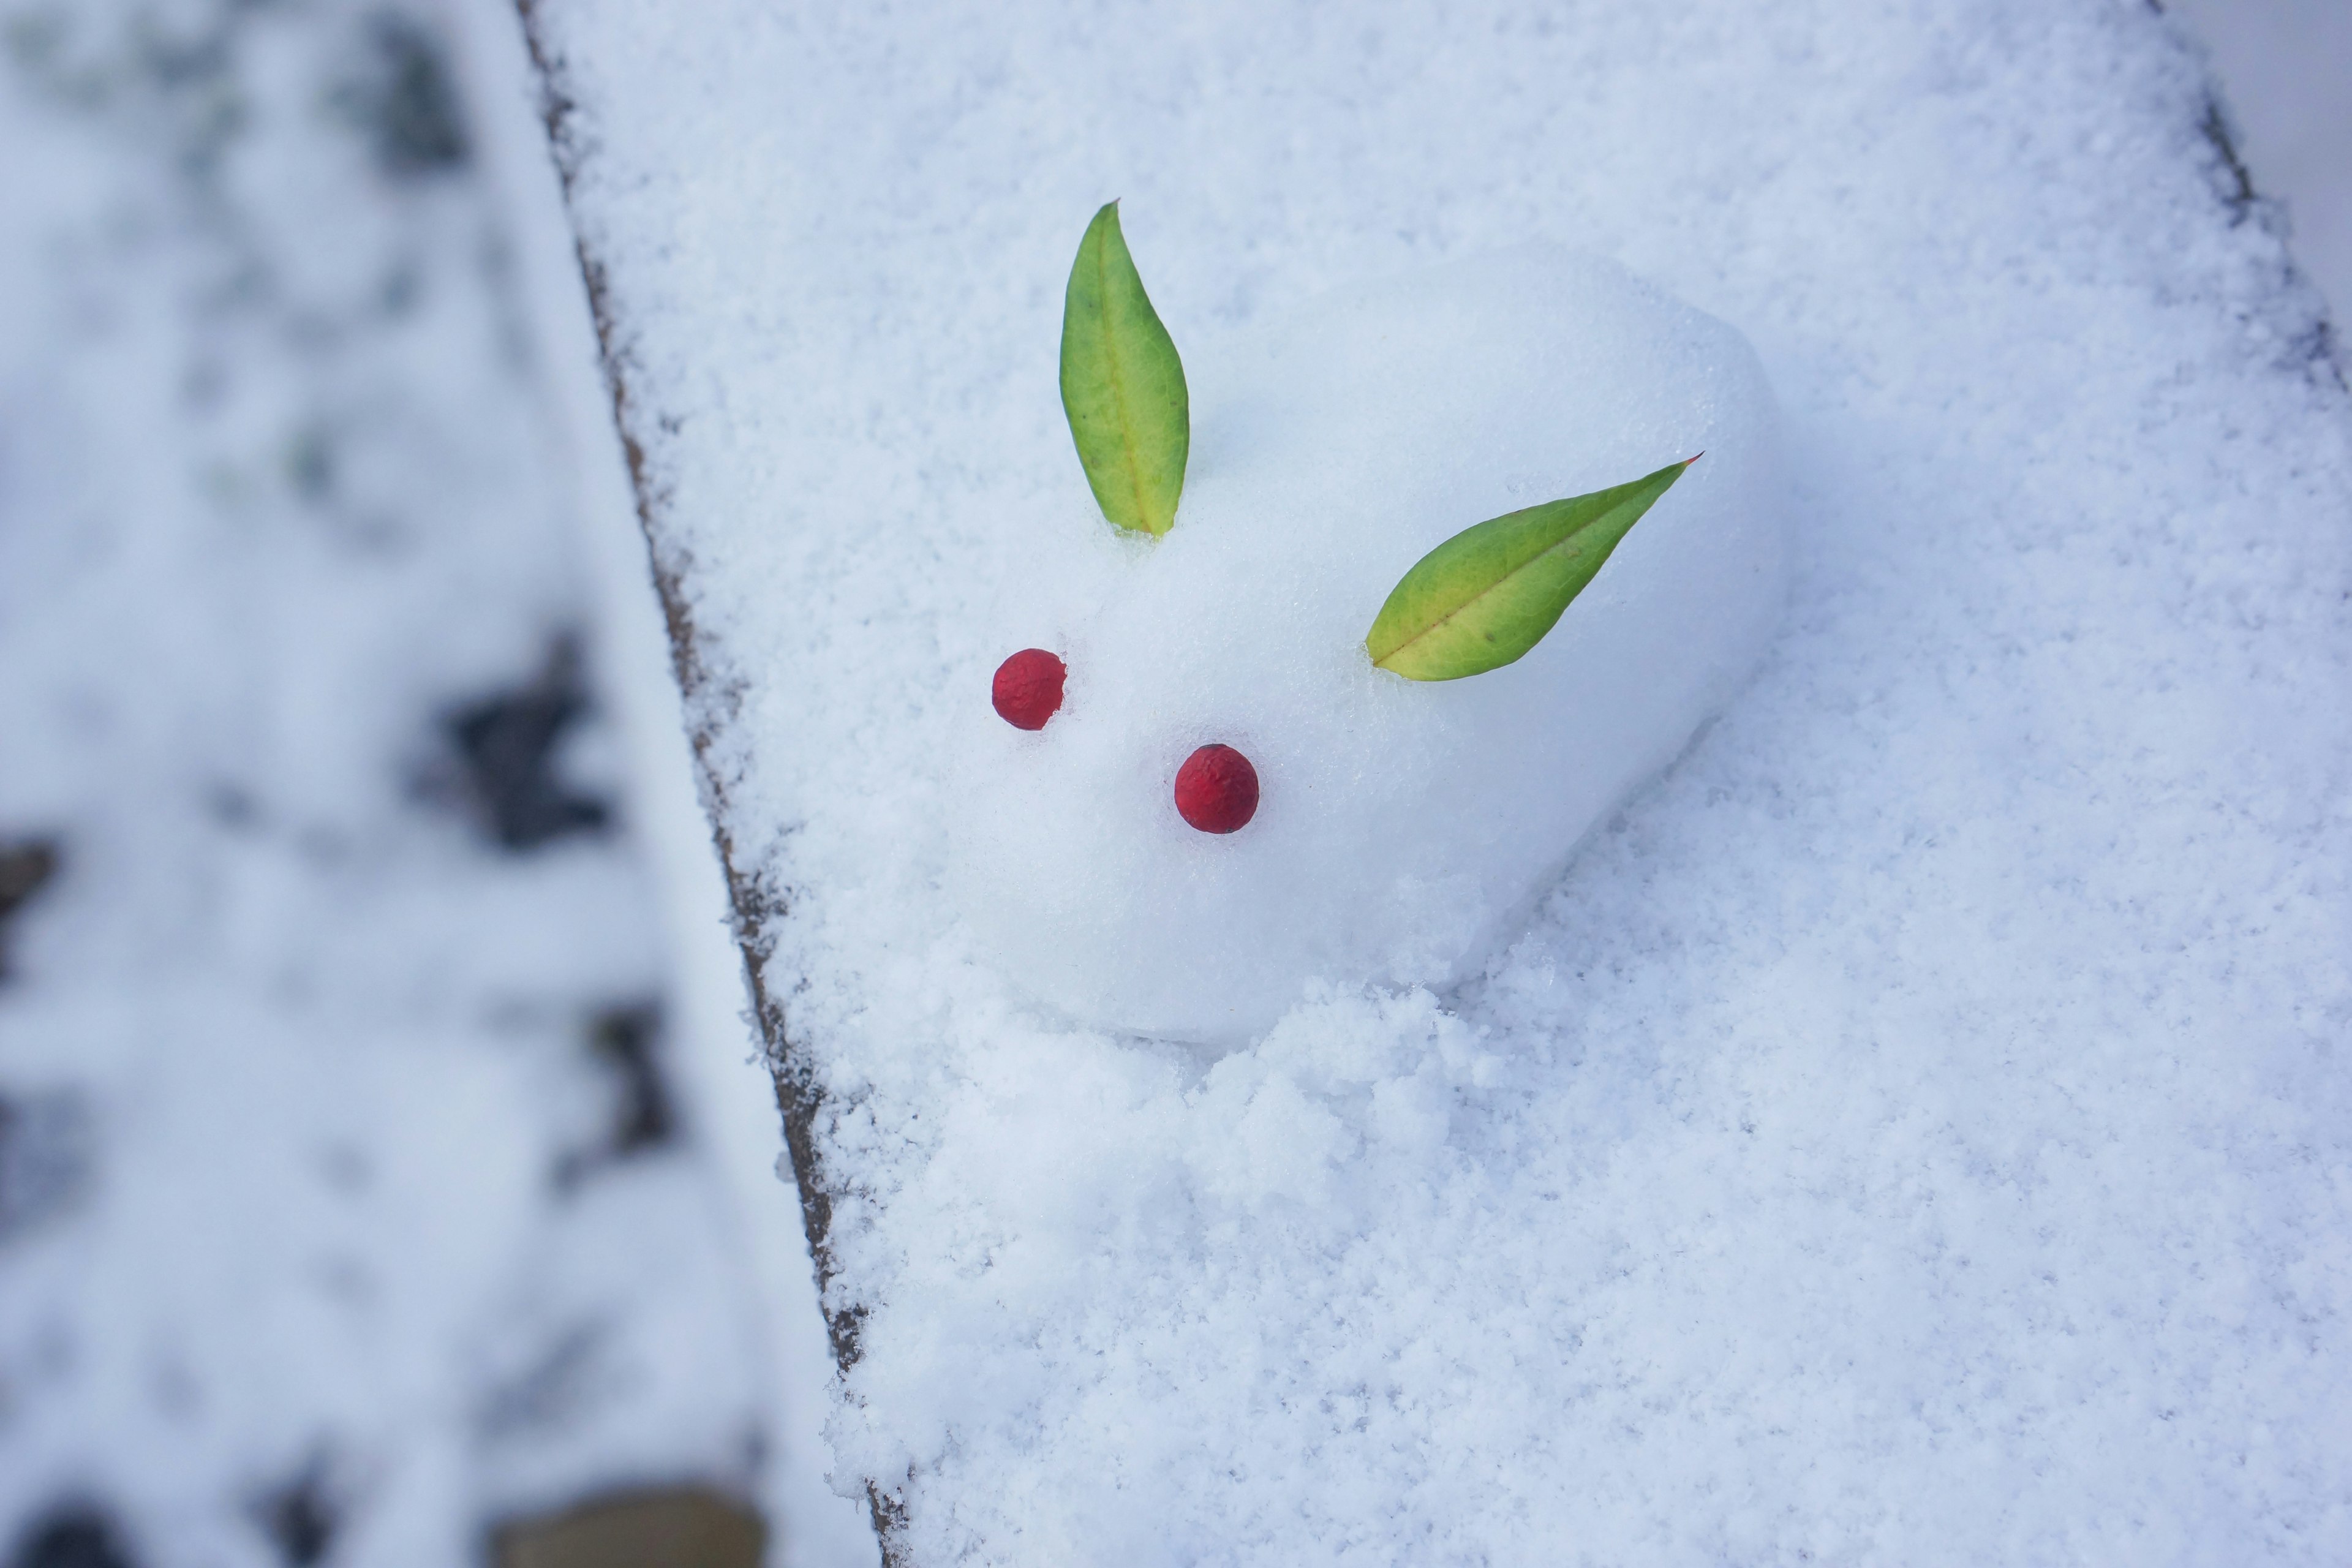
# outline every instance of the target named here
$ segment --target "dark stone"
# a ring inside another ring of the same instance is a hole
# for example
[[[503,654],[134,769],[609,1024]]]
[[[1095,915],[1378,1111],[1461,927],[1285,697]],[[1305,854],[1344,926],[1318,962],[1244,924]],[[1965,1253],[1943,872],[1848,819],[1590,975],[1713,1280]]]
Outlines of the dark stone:
[[[457,709],[444,721],[465,773],[466,792],[491,836],[505,848],[522,853],[574,834],[600,832],[609,825],[612,811],[604,800],[569,790],[554,772],[555,751],[567,730],[589,710],[577,640],[566,634],[556,638],[541,673],[527,685]]]

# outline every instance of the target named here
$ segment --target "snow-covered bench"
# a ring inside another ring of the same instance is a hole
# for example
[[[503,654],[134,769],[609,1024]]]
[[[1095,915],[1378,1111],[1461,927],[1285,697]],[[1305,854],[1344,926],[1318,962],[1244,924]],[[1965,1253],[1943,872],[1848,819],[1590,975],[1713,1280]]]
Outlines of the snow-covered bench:
[[[2235,163],[2198,61],[2156,10],[2119,0],[1614,5],[783,6],[531,0],[524,6],[800,1185],[841,1373],[835,1482],[866,1491],[893,1563],[2342,1562],[2352,1551],[2352,1213],[2347,763],[2352,763],[2352,413],[2320,313]],[[1613,256],[1748,335],[1783,405],[1796,567],[1789,619],[1759,676],[1674,767],[1591,839],[1508,952],[1455,988],[1323,988],[1238,1047],[1172,1045],[1060,1023],[1020,1000],[942,893],[955,747],[1007,644],[991,606],[1037,549],[1072,461],[1054,381],[1064,278],[1086,217],[1112,196],[1178,340],[1249,325],[1331,288],[1539,237]]]

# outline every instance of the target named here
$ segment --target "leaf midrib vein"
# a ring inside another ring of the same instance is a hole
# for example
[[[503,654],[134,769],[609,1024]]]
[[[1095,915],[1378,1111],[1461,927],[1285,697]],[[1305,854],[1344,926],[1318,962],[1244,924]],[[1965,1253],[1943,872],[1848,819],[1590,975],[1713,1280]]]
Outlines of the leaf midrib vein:
[[[1097,289],[1105,356],[1109,366],[1112,397],[1138,522],[1146,532],[1155,532],[1145,500],[1139,461],[1124,383],[1124,374],[1117,346],[1118,334],[1113,327],[1108,262],[1108,237],[1106,233],[1097,249]]]
[[[1561,550],[1602,521],[1597,518],[1580,527],[1572,530],[1558,541],[1534,554],[1398,645],[1378,662],[1383,668],[1396,656],[1438,632],[1460,616],[1505,586],[1547,556]]]

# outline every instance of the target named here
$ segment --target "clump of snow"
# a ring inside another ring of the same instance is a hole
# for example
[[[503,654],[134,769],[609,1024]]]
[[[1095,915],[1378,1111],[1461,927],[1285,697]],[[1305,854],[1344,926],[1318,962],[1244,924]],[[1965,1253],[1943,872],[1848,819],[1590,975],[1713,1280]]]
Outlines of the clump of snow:
[[[1267,1028],[1312,983],[1451,985],[1515,932],[1580,839],[1635,785],[1669,762],[1752,665],[1780,610],[1786,571],[1772,411],[1759,367],[1735,331],[1637,282],[1613,263],[1538,247],[1354,289],[1188,356],[1196,432],[1178,526],[1159,542],[1118,534],[1094,513],[1075,457],[1056,510],[1065,536],[1023,561],[1000,626],[1007,652],[1036,643],[1059,650],[1070,670],[1064,709],[1035,735],[1004,724],[975,689],[957,745],[955,889],[986,944],[1028,991],[1087,1024],[1184,1039],[1234,1040]],[[1541,644],[1516,665],[1463,680],[1418,683],[1371,667],[1363,637],[1391,586],[1429,548],[1484,518],[1627,481],[1703,450]],[[1234,745],[1256,768],[1263,793],[1255,820],[1230,837],[1196,832],[1177,814],[1170,782],[1195,746]]]

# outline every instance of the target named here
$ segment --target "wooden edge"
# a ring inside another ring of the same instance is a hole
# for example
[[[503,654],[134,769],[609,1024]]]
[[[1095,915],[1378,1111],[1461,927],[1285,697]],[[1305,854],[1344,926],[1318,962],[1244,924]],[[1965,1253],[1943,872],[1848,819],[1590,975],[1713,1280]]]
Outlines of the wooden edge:
[[[573,216],[573,245],[597,342],[599,360],[667,635],[673,672],[684,703],[698,790],[725,878],[731,924],[770,1071],[818,1288],[819,1302],[836,1369],[845,1375],[858,1361],[863,1306],[837,1306],[829,1289],[838,1268],[829,1241],[833,1202],[815,1148],[814,1130],[825,1108],[812,1062],[790,1037],[783,1005],[765,983],[763,923],[784,911],[783,900],[740,863],[729,826],[727,783],[710,764],[716,714],[732,711],[740,701],[740,689],[717,680],[700,653],[696,625],[682,584],[691,557],[663,541],[661,522],[670,498],[651,479],[640,429],[650,415],[631,392],[632,354],[614,315],[606,271],[582,235],[572,197],[582,159],[565,60],[548,46],[541,23],[538,0],[514,0],[526,48],[541,90],[540,114],[567,211]],[[908,1568],[900,1533],[906,1516],[904,1502],[867,1477],[865,1492],[885,1568]]]
[[[488,1561],[498,1568],[643,1568],[651,1563],[691,1564],[695,1568],[758,1568],[766,1556],[771,1533],[760,1513],[739,1498],[714,1487],[691,1484],[625,1487],[596,1493],[557,1510],[512,1516],[493,1526],[488,1535]]]

